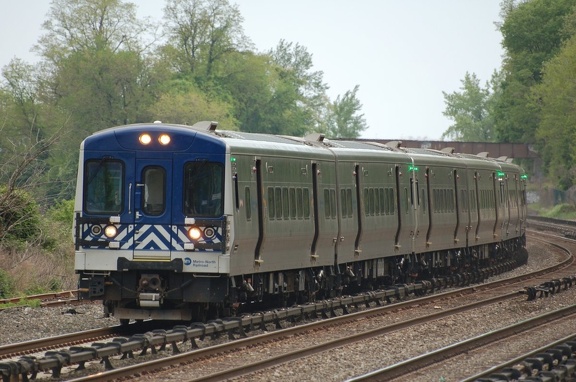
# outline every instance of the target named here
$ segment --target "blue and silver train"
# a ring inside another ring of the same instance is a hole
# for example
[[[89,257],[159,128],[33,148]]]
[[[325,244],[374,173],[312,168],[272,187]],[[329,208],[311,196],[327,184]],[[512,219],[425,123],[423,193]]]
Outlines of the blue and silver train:
[[[506,160],[421,149],[409,149],[372,142],[329,140],[319,133],[302,138],[219,130],[216,122],[201,122],[191,126],[155,123],[113,127],[88,136],[81,145],[75,206],[75,267],[83,297],[103,301],[106,312],[125,322],[130,319],[204,320],[213,317],[231,315],[245,304],[256,301],[271,301],[283,304],[308,301],[382,286],[473,272],[502,260],[525,256],[526,203],[524,170]]]

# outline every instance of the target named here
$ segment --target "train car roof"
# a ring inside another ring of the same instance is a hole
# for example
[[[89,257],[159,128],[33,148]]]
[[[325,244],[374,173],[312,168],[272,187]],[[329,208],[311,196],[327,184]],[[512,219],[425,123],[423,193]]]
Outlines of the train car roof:
[[[336,156],[342,159],[370,160],[385,157],[392,159],[399,159],[411,157],[415,159],[426,159],[439,164],[450,163],[457,159],[467,166],[473,165],[487,168],[504,167],[510,169],[514,167],[523,172],[521,167],[511,163],[507,158],[489,158],[485,152],[477,155],[461,153],[456,153],[451,149],[438,150],[422,148],[409,148],[401,147],[401,142],[395,141],[384,144],[378,142],[346,140],[344,139],[332,140],[325,138],[324,134],[318,133],[313,133],[303,137],[299,137],[216,129],[218,123],[211,121],[202,121],[193,125],[169,124],[157,121],[153,123],[143,123],[118,126],[98,131],[92,135],[110,134],[120,130],[130,128],[173,129],[181,131],[189,131],[202,136],[206,139],[212,139],[225,143],[234,151],[266,153],[297,153],[306,157],[310,155],[318,155],[322,157],[329,157]]]

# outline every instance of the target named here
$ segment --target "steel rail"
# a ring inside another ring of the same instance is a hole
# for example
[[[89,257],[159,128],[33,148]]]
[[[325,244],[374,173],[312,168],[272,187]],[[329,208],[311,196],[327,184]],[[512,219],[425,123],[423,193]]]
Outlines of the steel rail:
[[[405,295],[406,290],[411,289],[407,286],[399,286],[400,293],[388,292],[377,294],[380,292],[372,292],[378,298],[369,298],[358,296],[351,296],[343,298],[343,302],[335,303],[331,301],[321,302],[322,308],[306,306],[265,313],[255,318],[239,318],[229,321],[223,320],[200,327],[180,328],[174,331],[167,331],[163,336],[148,338],[130,342],[129,340],[118,343],[100,344],[99,348],[88,352],[98,357],[106,357],[123,352],[142,349],[146,347],[178,342],[220,332],[230,332],[236,330],[242,331],[243,327],[263,325],[264,316],[273,321],[294,317],[293,312],[297,311],[300,316],[304,314],[315,314],[321,311],[330,311],[334,308],[341,308],[346,309],[348,305],[361,304],[367,304],[367,301],[382,300],[389,296],[400,297]],[[535,277],[572,265],[573,259],[568,258],[559,264],[532,273],[528,275],[519,276],[486,284],[478,284],[470,287],[424,297],[416,300],[397,303],[385,306],[371,312],[370,315],[385,314],[382,312],[398,309],[406,309],[412,304],[421,305],[427,302],[431,302],[454,294],[473,293],[484,289],[491,288],[525,280],[529,277]],[[42,359],[38,361],[39,368],[43,370],[60,367],[62,363],[56,360]],[[79,360],[86,361],[86,354],[71,354],[68,361],[72,363]],[[349,321],[357,319],[353,313],[343,316]],[[316,324],[321,326],[329,324],[326,320]]]
[[[129,332],[126,326],[113,326],[111,327],[101,328],[65,334],[63,335],[16,343],[0,346],[0,360],[22,355],[41,352],[47,350],[61,348],[62,346],[71,345],[110,338],[111,337],[125,334]]]
[[[576,335],[570,335],[546,345],[532,350],[519,356],[494,366],[479,373],[461,380],[460,382],[473,382],[479,379],[487,377],[492,374],[499,372],[506,368],[511,367],[522,362],[527,359],[541,353],[544,353],[549,350],[558,346],[566,344],[566,343],[576,341]]]
[[[222,371],[218,373],[189,380],[195,382],[220,381],[224,379],[237,377],[293,360],[382,335],[395,331],[408,328],[416,325],[487,305],[492,304],[519,297],[519,292],[502,295],[424,316],[351,335],[324,343],[301,349],[261,361]],[[309,332],[330,325],[342,324],[342,320],[358,319],[359,317],[366,316],[368,312],[360,312],[353,314],[357,317],[344,316],[291,328],[277,331],[203,349],[191,351],[174,356],[107,371],[90,376],[73,379],[74,382],[87,381],[103,381],[130,376],[137,372],[142,374],[180,363],[189,363],[214,355],[227,353],[239,348],[245,348],[263,344],[268,342]]]
[[[397,378],[402,377],[410,373],[457,355],[480,347],[490,343],[517,335],[522,332],[531,331],[537,326],[541,326],[560,319],[572,318],[572,316],[576,316],[576,305],[572,305],[555,311],[543,314],[527,320],[462,341],[445,347],[386,367],[366,374],[349,379],[347,382],[391,380]]]
[[[78,296],[78,290],[68,290],[70,291],[55,292],[17,297],[10,298],[0,299],[0,308],[2,304],[19,303],[23,301],[30,300],[50,300],[59,298],[63,298],[70,299]]]

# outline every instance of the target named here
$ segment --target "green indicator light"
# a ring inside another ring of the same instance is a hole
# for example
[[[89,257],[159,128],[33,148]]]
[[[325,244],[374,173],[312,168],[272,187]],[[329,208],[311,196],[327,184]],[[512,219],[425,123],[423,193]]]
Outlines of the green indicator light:
[[[497,174],[497,176],[501,178],[505,176],[505,173],[501,171],[498,171]]]
[[[522,176],[521,174],[521,179],[526,180],[528,179],[528,175],[527,174],[523,174]]]
[[[231,162],[236,162],[236,158],[235,157],[231,157]]]
[[[419,171],[419,168],[418,167],[413,165],[409,165],[408,170],[409,171],[415,172]]]

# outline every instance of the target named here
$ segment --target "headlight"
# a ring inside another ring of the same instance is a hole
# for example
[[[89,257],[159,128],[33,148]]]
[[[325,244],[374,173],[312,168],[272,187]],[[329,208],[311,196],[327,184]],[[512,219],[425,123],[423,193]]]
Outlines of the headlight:
[[[159,143],[162,145],[167,145],[170,143],[171,139],[169,135],[167,134],[161,134],[158,138]]]
[[[191,227],[188,231],[188,235],[190,239],[195,240],[196,240],[200,239],[202,235],[202,231],[197,227]]]
[[[141,144],[146,145],[150,144],[150,143],[152,140],[151,136],[147,133],[146,133],[139,135],[139,140]]]
[[[117,229],[115,226],[111,225],[107,225],[104,230],[104,233],[106,237],[111,238],[115,237],[117,234]]]

